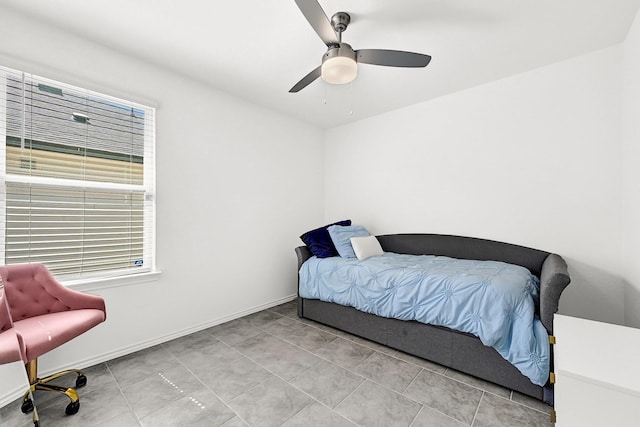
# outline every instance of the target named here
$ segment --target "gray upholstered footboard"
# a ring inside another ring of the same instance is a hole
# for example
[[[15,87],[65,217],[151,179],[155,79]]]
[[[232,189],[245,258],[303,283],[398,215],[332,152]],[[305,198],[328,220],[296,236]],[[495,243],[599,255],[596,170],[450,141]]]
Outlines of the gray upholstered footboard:
[[[355,309],[321,301],[298,298],[298,315],[345,331],[350,333],[489,381],[538,399],[550,402],[553,397],[544,395],[543,388],[532,383],[492,348],[483,345],[479,339],[471,335],[446,328],[407,321],[378,317]],[[502,261],[526,267],[541,280],[540,305],[537,311],[543,324],[551,335],[553,329],[553,314],[557,311],[561,293],[570,282],[566,264],[560,256],[539,250],[488,240],[457,236],[422,234],[397,234],[377,236],[384,251],[411,254],[429,254],[468,259]],[[298,259],[298,268],[312,255],[307,247],[297,247],[296,252]]]

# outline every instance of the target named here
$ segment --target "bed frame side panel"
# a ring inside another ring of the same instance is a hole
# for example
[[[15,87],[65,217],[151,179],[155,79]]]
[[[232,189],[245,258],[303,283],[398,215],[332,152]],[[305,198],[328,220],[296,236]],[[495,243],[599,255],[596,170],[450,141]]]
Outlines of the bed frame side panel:
[[[543,388],[533,384],[512,365],[501,357],[494,349],[483,345],[477,337],[446,328],[428,325],[415,322],[380,317],[359,311],[353,308],[316,300],[299,298],[298,305],[303,317],[404,352],[506,387],[539,400],[543,400]]]

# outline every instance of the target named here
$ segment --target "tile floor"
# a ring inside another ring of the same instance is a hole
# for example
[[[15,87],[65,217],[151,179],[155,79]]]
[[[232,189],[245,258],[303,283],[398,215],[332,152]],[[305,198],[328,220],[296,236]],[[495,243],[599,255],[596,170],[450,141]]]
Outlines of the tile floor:
[[[191,425],[232,427],[241,426],[409,426],[413,427],[432,426],[550,426],[549,406],[509,390],[313,322],[297,318],[295,301],[285,304],[110,361],[85,369],[89,384],[80,390],[81,408],[75,416],[65,416],[66,398],[48,393],[35,395],[42,426],[182,426]],[[17,403],[4,409],[0,417],[7,426],[31,426],[31,415],[22,415]],[[70,386],[76,380],[67,377]]]

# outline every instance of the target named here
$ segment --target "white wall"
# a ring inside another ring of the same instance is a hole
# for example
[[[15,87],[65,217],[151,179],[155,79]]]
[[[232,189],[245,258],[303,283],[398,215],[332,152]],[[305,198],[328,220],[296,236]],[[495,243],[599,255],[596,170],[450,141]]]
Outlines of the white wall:
[[[368,227],[372,233],[427,232],[472,236],[508,242],[559,253],[568,261],[573,281],[561,299],[561,313],[616,323],[623,323],[623,285],[621,277],[621,92],[622,46],[617,46],[330,130],[326,134],[325,169],[325,219],[348,217]]]
[[[323,134],[321,130],[126,56],[0,8],[0,64],[137,101],[157,102],[157,265],[163,272],[159,281],[97,291],[106,298],[107,322],[42,358],[40,367],[45,370],[64,365],[81,365],[158,341],[168,336],[203,327],[283,300],[296,294],[296,260],[293,248],[299,244],[298,234],[323,221],[322,192]]]
[[[625,295],[625,324],[640,328],[640,159],[640,11],[636,16],[631,29],[624,43],[623,82],[623,165],[624,177],[623,194],[625,269],[625,273],[627,284]]]

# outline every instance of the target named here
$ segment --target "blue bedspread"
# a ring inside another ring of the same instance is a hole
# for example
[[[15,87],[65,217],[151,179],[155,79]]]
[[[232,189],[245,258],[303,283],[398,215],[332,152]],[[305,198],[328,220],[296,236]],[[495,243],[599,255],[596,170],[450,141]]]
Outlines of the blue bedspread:
[[[544,385],[549,377],[549,348],[547,331],[535,315],[534,301],[538,300],[539,280],[524,267],[493,261],[474,261],[435,256],[386,253],[382,256],[369,258],[363,261],[352,258],[333,257],[320,259],[313,256],[303,264],[300,270],[300,297],[333,302],[380,316],[408,320],[443,326],[476,335],[486,345],[494,348],[535,384]]]

